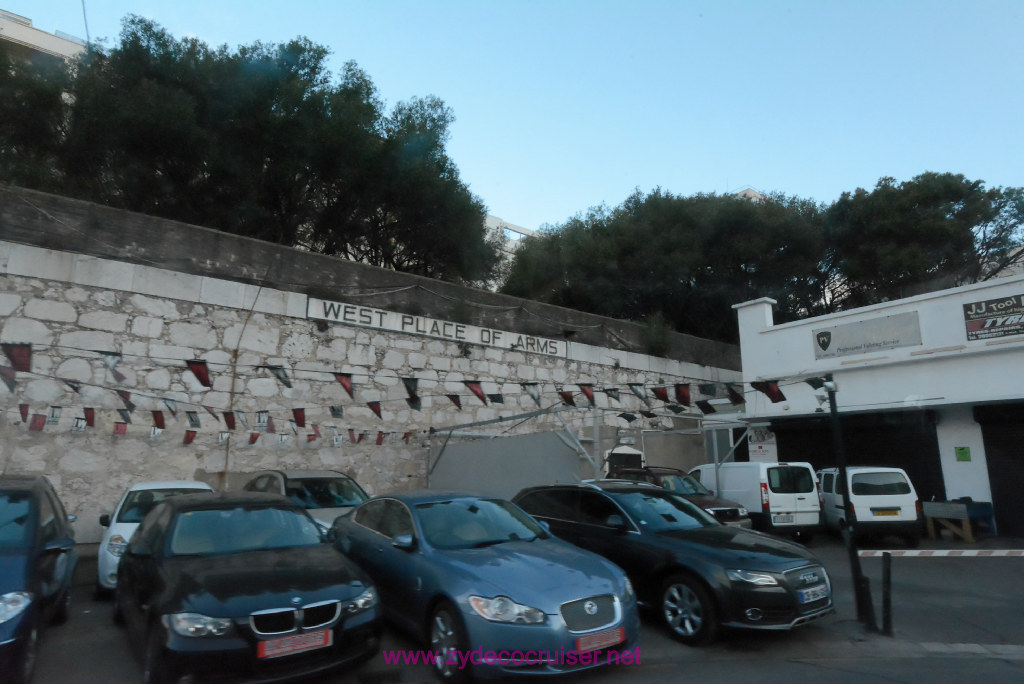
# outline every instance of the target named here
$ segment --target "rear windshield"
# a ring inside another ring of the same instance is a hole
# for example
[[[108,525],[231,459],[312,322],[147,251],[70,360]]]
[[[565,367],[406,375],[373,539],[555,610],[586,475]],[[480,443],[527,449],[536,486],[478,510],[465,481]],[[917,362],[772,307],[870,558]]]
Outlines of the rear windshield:
[[[300,505],[307,509],[332,508],[355,506],[365,501],[369,498],[366,494],[353,480],[346,478],[328,477],[324,478],[301,478],[289,480],[286,486],[286,495]]]
[[[866,473],[855,473],[852,478],[852,491],[854,495],[903,495],[911,493],[911,488],[909,483],[902,473],[896,472],[868,472]]]
[[[768,468],[768,485],[773,492],[787,494],[805,493],[814,491],[815,487],[811,471],[807,467],[793,466],[780,466]]]
[[[147,489],[129,491],[117,515],[116,523],[138,523],[142,521],[153,507],[158,503],[169,497],[184,494],[192,494],[211,491],[206,489],[179,487],[173,488]]]

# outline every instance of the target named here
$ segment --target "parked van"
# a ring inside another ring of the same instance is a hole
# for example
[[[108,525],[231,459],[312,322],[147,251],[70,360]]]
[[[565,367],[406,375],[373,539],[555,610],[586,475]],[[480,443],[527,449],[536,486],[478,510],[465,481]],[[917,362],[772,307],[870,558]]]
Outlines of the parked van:
[[[837,468],[824,469],[817,473],[822,493],[824,523],[826,528],[841,532],[849,528],[844,505],[844,493],[849,488],[855,523],[851,526],[857,539],[873,535],[894,535],[902,537],[909,547],[917,547],[921,534],[921,504],[915,489],[905,471],[899,468],[867,466],[851,466],[846,469],[850,487],[844,487]]]
[[[704,464],[691,469],[689,473],[720,498],[738,502],[747,508],[755,529],[791,536],[803,542],[809,541],[820,526],[821,499],[813,466],[805,462],[731,462],[719,465],[716,484],[716,464]]]

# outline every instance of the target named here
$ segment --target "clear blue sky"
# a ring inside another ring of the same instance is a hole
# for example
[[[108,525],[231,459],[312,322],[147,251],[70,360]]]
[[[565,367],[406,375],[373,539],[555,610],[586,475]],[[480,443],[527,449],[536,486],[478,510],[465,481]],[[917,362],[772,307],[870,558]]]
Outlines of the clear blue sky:
[[[123,17],[132,12],[154,20],[176,37],[194,36],[214,46],[286,41],[301,35],[332,50],[332,70],[353,59],[370,75],[388,105],[416,96],[437,95],[456,115],[448,148],[463,179],[494,215],[526,228],[557,224],[595,205],[618,206],[635,188],[645,192],[657,187],[676,194],[735,192],[747,187],[829,202],[858,187],[871,188],[882,175],[905,180],[925,171],[962,173],[989,186],[1024,186],[1024,0],[418,0],[339,0],[275,2],[223,0],[84,0],[90,37],[115,44]],[[28,17],[37,28],[87,37],[81,0],[0,0],[0,7]]]

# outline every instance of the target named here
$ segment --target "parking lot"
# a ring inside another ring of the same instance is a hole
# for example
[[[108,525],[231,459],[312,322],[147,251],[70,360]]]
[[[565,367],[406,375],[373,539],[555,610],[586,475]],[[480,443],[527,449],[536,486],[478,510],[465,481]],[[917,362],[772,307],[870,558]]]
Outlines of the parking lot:
[[[819,535],[809,546],[824,562],[833,580],[836,614],[790,632],[727,632],[720,642],[704,648],[687,648],[669,639],[650,618],[645,620],[641,640],[641,664],[613,666],[560,678],[566,682],[665,682],[681,680],[705,682],[818,682],[1021,681],[1024,677],[1024,557],[972,557],[894,558],[893,563],[893,637],[869,632],[857,621],[848,555],[837,538]],[[86,549],[79,570],[70,621],[45,633],[35,682],[47,684],[130,682],[141,679],[141,666],[128,647],[123,631],[113,625],[111,601],[94,599],[95,562]],[[362,683],[385,682],[415,683],[433,680],[429,667],[388,665],[380,655],[358,670],[321,681]],[[921,549],[1022,549],[1024,540],[991,538],[968,544],[947,538],[938,541],[922,540]],[[862,559],[863,572],[870,579],[874,606],[881,624],[881,559]],[[417,644],[390,630],[386,634],[382,649],[417,649]],[[871,547],[902,549],[896,544]]]

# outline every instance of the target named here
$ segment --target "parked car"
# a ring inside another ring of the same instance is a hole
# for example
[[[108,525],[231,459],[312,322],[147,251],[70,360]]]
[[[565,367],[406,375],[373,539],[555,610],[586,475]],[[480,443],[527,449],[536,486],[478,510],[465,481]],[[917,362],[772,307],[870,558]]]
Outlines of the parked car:
[[[280,495],[252,493],[218,493],[177,495],[161,501],[136,529],[120,562],[114,600],[114,619],[126,625],[131,643],[144,654],[144,682],[171,682],[201,680],[277,681],[320,674],[368,659],[379,649],[381,619],[376,591],[369,577],[324,539],[318,526],[302,508]]]
[[[738,502],[747,508],[755,529],[792,537],[807,544],[820,528],[821,499],[813,466],[806,462],[730,462],[719,464],[716,476],[716,464],[703,464],[692,469],[688,472],[715,495]]]
[[[128,488],[115,508],[113,514],[102,514],[99,519],[100,525],[105,528],[97,553],[97,592],[101,594],[111,591],[116,585],[118,564],[131,535],[151,509],[158,503],[167,497],[186,493],[213,492],[212,486],[198,481],[153,481],[138,483]]]
[[[74,573],[78,559],[72,525],[76,517],[68,514],[50,482],[45,476],[19,476],[3,475],[0,479],[0,680],[6,684],[23,684],[31,681],[36,661],[40,634],[48,623],[60,624],[67,620],[70,609]]]
[[[826,528],[842,533],[852,529],[855,538],[860,539],[872,536],[894,535],[902,537],[908,547],[914,548],[919,544],[922,526],[921,503],[909,476],[902,468],[863,466],[851,466],[846,469],[849,486],[845,488],[837,467],[826,469],[817,472],[823,500],[823,517]],[[849,525],[846,516],[844,494],[850,490],[850,502],[855,516],[853,525]]]
[[[632,658],[640,627],[633,587],[621,569],[606,560],[551,536],[542,526],[508,501],[465,494],[425,491],[376,497],[335,521],[332,532],[339,547],[372,576],[380,589],[385,615],[400,628],[424,642],[439,656],[434,665],[441,680],[553,674],[596,666],[591,651],[618,652],[625,662]],[[458,657],[472,652],[521,653],[521,658],[501,657],[464,664]]]
[[[356,481],[343,473],[329,470],[269,470],[254,473],[242,488],[246,491],[278,493],[286,496],[307,510],[324,530],[329,529],[335,518],[368,499],[368,495]]]
[[[724,525],[680,495],[654,485],[608,480],[578,484],[551,485],[526,488],[512,500],[533,516],[548,525],[552,533],[583,548],[602,555],[624,569],[637,588],[640,602],[655,608],[671,636],[692,646],[715,641],[722,626],[755,629],[786,630],[833,613],[832,592],[829,576],[821,562],[800,544],[748,529]]]
[[[651,483],[680,494],[712,515],[723,524],[733,525],[750,528],[752,524],[748,510],[740,503],[716,497],[697,480],[678,469],[666,467],[618,467],[609,469],[608,478]]]

